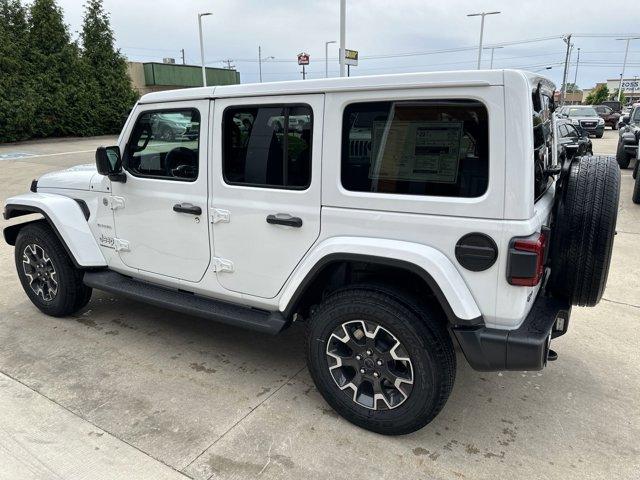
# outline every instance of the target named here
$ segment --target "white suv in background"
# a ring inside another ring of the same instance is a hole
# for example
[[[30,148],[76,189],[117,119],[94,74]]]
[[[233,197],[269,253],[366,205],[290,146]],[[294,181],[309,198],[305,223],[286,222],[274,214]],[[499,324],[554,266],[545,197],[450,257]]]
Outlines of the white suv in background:
[[[566,333],[572,305],[596,305],[606,284],[616,218],[620,174],[615,160],[601,157],[574,158],[558,165],[552,115],[554,86],[543,77],[521,71],[497,70],[357,77],[176,90],[145,95],[135,106],[115,146],[98,148],[95,166],[82,166],[45,175],[32,183],[31,192],[6,200],[5,219],[38,212],[43,218],[9,226],[3,232],[8,243],[15,246],[16,270],[27,295],[40,310],[54,316],[70,315],[87,305],[93,287],[171,309],[262,332],[277,333],[295,321],[308,324],[307,359],[312,378],[328,403],[352,423],[383,434],[404,434],[423,427],[439,413],[451,392],[456,374],[455,341],[472,367],[479,370],[537,370],[556,356],[549,348],[551,338]],[[158,125],[189,125],[190,135],[159,134]]]

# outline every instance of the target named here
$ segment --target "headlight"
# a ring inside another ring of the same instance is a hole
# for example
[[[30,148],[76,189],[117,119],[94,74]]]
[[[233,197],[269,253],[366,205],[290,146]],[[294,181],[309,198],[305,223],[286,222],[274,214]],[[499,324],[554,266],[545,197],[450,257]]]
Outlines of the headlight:
[[[579,125],[579,120],[575,119],[571,119],[571,123],[575,125]]]
[[[604,124],[604,119],[600,118],[599,117],[598,122],[599,125]]]

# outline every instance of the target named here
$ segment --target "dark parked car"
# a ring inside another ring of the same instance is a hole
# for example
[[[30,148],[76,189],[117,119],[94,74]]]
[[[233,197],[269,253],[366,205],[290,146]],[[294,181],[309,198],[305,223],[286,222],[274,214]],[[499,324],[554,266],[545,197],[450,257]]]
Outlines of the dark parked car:
[[[609,100],[611,101],[603,101],[601,105],[606,106],[610,108],[615,112],[617,113],[621,113],[622,111],[622,106],[621,102],[617,101]]]
[[[557,137],[558,157],[570,159],[577,156],[593,155],[593,148],[592,143],[587,132],[579,126],[574,125],[571,121],[567,120],[559,119],[556,123],[558,133]]]
[[[556,113],[559,118],[568,120],[575,126],[579,126],[591,135],[594,135],[598,138],[602,138],[604,132],[605,124],[604,120],[598,116],[598,114],[592,106],[588,105],[571,105],[571,106],[562,106]]]
[[[621,114],[615,111],[610,107],[606,105],[597,105],[593,107],[601,118],[605,121],[605,126],[610,126],[614,130],[618,129],[618,124]]]
[[[636,158],[638,151],[638,145],[640,141],[640,106],[635,106],[629,115],[624,115],[621,119],[618,144],[616,154],[616,158],[619,165],[623,169],[628,167],[632,159]]]

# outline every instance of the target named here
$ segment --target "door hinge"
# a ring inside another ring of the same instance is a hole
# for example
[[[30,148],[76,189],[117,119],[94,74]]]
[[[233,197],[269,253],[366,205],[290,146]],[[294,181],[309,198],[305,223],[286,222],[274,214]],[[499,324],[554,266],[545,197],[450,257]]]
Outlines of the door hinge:
[[[215,224],[218,223],[230,223],[230,212],[229,210],[213,208],[211,216],[211,223]]]
[[[233,263],[229,260],[217,257],[213,257],[213,268],[215,272],[234,272],[234,267]]]
[[[122,239],[116,238],[113,239],[114,243],[114,247],[117,252],[130,252],[130,245],[128,241]]]
[[[105,205],[108,205],[111,210],[116,210],[121,208],[125,208],[125,201],[124,197],[116,196],[108,196],[110,197],[105,197],[103,203],[104,201]]]

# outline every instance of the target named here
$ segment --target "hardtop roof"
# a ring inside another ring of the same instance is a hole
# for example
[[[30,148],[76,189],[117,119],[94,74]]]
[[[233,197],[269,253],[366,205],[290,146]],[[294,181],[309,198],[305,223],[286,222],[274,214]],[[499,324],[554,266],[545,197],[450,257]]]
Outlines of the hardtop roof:
[[[515,74],[525,78],[534,89],[541,82],[546,91],[556,88],[550,80],[534,73],[518,70],[469,70],[467,71],[451,71],[379,75],[275,82],[189,88],[149,93],[140,98],[139,103],[154,103],[203,99],[225,98],[257,96],[325,93],[329,92],[417,88],[476,87],[504,85],[504,78],[507,73]]]

